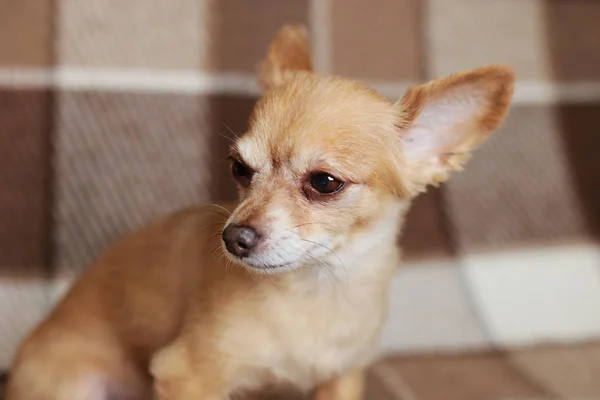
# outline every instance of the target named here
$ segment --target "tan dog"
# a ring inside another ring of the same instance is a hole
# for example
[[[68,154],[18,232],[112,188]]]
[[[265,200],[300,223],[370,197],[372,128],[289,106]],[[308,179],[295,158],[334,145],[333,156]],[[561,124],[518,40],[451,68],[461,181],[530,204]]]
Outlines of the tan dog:
[[[21,347],[9,381],[8,400],[90,400],[151,398],[154,389],[159,400],[216,400],[229,398],[233,393],[281,384],[315,392],[318,399],[360,399],[362,394],[362,371],[373,359],[386,313],[387,295],[391,278],[399,264],[397,237],[411,199],[426,187],[446,180],[450,171],[460,169],[473,149],[500,125],[508,110],[515,76],[509,67],[491,66],[452,76],[410,89],[400,102],[391,103],[362,84],[336,77],[321,77],[312,71],[305,29],[287,26],[277,35],[260,72],[266,93],[254,110],[249,130],[231,148],[232,172],[238,183],[241,201],[236,207],[208,206],[181,211],[126,237],[104,254],[79,280],[58,307]]]

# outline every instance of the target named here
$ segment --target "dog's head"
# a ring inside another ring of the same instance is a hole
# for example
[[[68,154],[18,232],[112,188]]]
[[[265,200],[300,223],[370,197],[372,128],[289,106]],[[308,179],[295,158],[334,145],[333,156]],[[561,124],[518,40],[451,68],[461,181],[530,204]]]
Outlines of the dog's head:
[[[391,102],[360,83],[336,77],[321,77],[313,71],[306,30],[302,27],[286,26],[277,35],[261,68],[261,79],[266,93],[255,107],[249,129],[231,148],[232,173],[238,184],[241,201],[231,216],[223,233],[224,244],[230,255],[246,266],[270,272],[289,270],[307,264],[318,264],[333,251],[366,232],[374,232],[381,228],[384,235],[393,235],[397,229],[387,231],[382,227],[399,225],[399,217],[412,197],[425,190],[427,186],[445,181],[451,171],[461,169],[473,149],[498,127],[506,115],[513,91],[514,73],[509,67],[491,66],[455,75],[411,88],[400,101]],[[374,241],[392,242],[382,237]]]

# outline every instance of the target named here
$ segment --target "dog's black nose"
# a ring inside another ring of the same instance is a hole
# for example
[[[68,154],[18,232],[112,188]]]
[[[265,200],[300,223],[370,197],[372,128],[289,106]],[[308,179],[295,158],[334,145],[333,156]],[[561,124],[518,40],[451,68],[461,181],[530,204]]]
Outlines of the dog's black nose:
[[[232,254],[239,257],[248,257],[252,249],[256,247],[259,242],[261,237],[259,233],[252,228],[245,226],[241,226],[233,224],[229,224],[224,230],[222,234],[222,238],[228,251]]]

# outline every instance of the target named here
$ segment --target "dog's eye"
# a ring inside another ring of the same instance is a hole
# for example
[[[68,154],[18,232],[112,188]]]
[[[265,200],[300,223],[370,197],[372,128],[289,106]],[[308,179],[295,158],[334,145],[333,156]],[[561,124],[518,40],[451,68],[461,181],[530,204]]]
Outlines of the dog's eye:
[[[330,175],[326,173],[316,173],[310,177],[310,186],[317,191],[322,194],[331,194],[336,192],[342,188],[343,182]]]
[[[236,180],[237,180],[241,183],[247,183],[251,180],[253,175],[253,171],[241,162],[237,160],[232,160],[232,174]]]

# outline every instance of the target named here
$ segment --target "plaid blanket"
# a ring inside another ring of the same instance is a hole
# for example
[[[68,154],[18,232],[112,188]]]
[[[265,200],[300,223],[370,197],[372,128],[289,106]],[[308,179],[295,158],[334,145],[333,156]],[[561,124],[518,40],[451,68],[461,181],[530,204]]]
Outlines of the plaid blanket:
[[[18,340],[44,315],[76,275],[115,239],[150,219],[189,204],[232,198],[234,193],[222,160],[232,131],[241,133],[260,90],[253,73],[272,36],[285,23],[304,23],[310,26],[316,67],[323,73],[339,74],[367,82],[392,99],[399,98],[410,84],[498,61],[514,66],[519,74],[514,106],[504,127],[477,154],[464,173],[455,175],[442,189],[430,191],[415,200],[402,241],[406,261],[393,283],[390,319],[382,341],[383,353],[417,354],[437,352],[498,351],[449,369],[434,361],[405,359],[380,368],[380,378],[402,371],[410,398],[472,398],[436,395],[420,375],[443,381],[450,375],[478,376],[475,371],[487,371],[513,383],[497,386],[529,389],[502,392],[505,397],[600,395],[600,388],[590,371],[600,372],[600,352],[573,344],[600,338],[600,2],[579,0],[129,0],[0,0],[0,367],[8,366]],[[517,384],[511,373],[533,377],[538,384]],[[468,385],[496,388],[484,379]],[[512,351],[529,346],[543,346],[539,350]],[[550,350],[552,344],[572,344],[566,348]],[[547,382],[553,390],[539,392]]]

